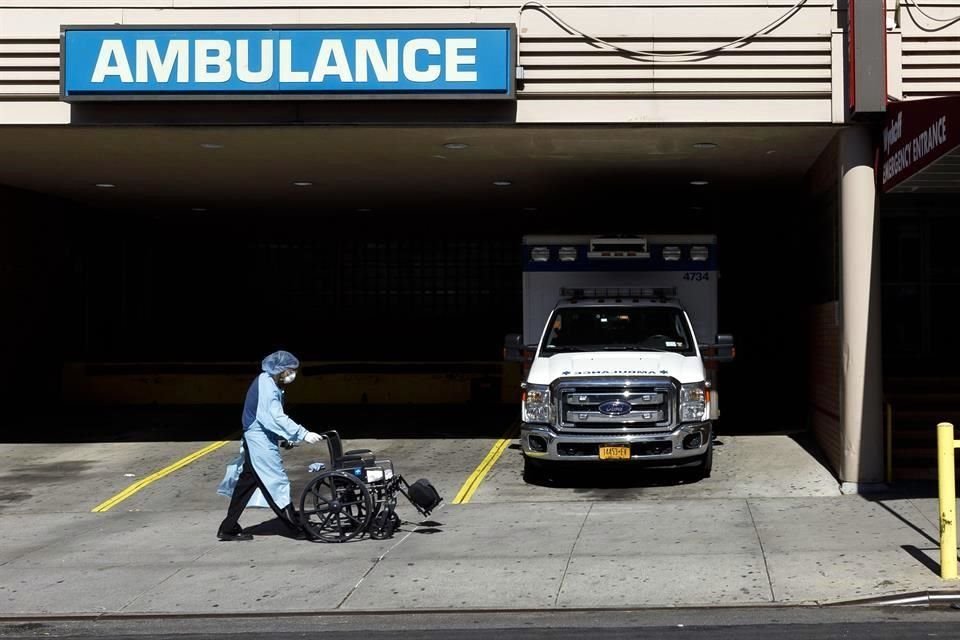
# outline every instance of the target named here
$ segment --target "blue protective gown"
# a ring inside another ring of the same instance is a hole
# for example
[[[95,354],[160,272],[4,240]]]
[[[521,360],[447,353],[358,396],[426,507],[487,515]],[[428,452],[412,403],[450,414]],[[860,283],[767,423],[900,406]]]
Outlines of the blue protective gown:
[[[262,373],[252,383],[247,393],[242,417],[243,437],[250,450],[250,458],[255,471],[269,492],[275,504],[282,509],[291,503],[289,479],[284,469],[278,443],[281,438],[293,443],[301,442],[309,431],[295,422],[283,412],[283,391],[269,374]],[[224,478],[218,488],[218,494],[231,497],[243,468],[244,461],[243,440],[240,455],[228,464]],[[265,507],[269,506],[258,489],[248,503],[247,507]]]

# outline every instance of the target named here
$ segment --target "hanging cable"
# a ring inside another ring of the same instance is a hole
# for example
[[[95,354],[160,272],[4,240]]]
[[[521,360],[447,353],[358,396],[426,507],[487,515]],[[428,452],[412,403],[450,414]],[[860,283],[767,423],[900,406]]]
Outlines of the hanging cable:
[[[960,16],[949,18],[938,18],[929,14],[918,4],[917,0],[903,0],[903,5],[914,24],[922,30],[926,32],[935,32],[940,31],[960,22]],[[935,27],[930,27],[922,25],[913,14],[914,9],[921,15],[931,22],[940,23],[940,25]]]
[[[934,22],[947,23],[954,23],[960,21],[960,15],[952,18],[939,18],[929,15],[917,1],[918,0],[904,0],[904,4],[909,5],[913,5],[919,13],[928,19]]]
[[[807,0],[799,0],[786,12],[771,23],[752,33],[715,47],[693,51],[666,53],[629,49],[590,35],[572,26],[557,15],[545,4],[537,0],[531,0],[524,3],[520,8],[518,16],[518,31],[521,25],[523,13],[528,10],[538,10],[567,32],[631,57],[648,58],[654,60],[661,58],[667,59],[684,58],[703,58],[740,44],[760,35],[764,35],[774,30],[791,18],[806,4]],[[520,53],[518,48],[517,57],[519,62]]]

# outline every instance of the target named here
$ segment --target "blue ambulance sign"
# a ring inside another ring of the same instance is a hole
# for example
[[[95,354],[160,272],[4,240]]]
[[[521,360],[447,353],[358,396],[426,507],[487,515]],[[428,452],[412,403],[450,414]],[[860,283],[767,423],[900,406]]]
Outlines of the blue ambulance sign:
[[[473,25],[468,26],[319,28],[263,27],[217,29],[177,28],[65,27],[61,40],[61,97],[68,102],[78,100],[309,98],[513,98],[515,94],[515,29],[513,25]]]

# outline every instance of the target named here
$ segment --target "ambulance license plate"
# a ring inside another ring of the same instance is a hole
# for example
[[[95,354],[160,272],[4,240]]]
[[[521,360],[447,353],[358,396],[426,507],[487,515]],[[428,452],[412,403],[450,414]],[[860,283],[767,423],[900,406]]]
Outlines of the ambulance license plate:
[[[620,445],[599,446],[599,456],[601,460],[629,460],[631,456],[630,446]]]

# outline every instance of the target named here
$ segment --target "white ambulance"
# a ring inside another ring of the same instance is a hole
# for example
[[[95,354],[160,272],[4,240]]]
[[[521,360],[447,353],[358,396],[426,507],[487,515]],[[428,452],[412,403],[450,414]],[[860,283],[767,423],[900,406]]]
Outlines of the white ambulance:
[[[717,334],[717,237],[706,235],[655,235],[646,237],[524,236],[523,300],[524,330],[521,343],[532,357],[523,387],[521,441],[527,480],[540,479],[551,462],[695,466],[704,478],[712,469],[712,422],[720,416],[715,363],[733,358],[733,337]]]

